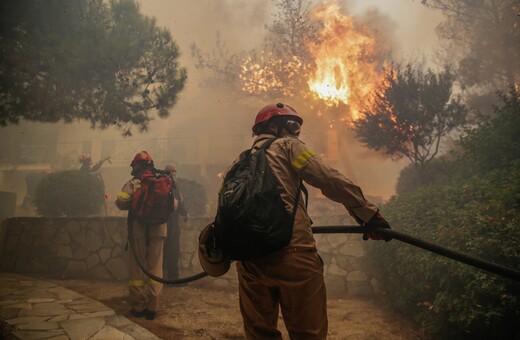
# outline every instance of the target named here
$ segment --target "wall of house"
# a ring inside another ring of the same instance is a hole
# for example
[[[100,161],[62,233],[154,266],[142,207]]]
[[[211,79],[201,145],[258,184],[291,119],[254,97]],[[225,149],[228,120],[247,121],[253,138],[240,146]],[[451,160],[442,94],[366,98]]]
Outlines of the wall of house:
[[[127,234],[126,217],[51,218],[40,217],[16,217],[3,220],[0,229],[0,271],[38,275],[54,278],[94,279],[111,280],[126,280],[128,275],[127,258],[130,252],[125,250]],[[325,278],[329,296],[370,295],[378,291],[378,282],[365,272],[364,252],[364,243],[359,234],[316,234],[318,251],[325,264]],[[212,221],[207,217],[194,217],[182,225],[181,240],[181,256],[180,265],[182,278],[202,271],[197,254],[197,242],[200,229]],[[351,219],[347,216],[328,216],[315,219],[315,225],[334,225],[351,224]],[[218,278],[211,278],[216,285],[233,286],[237,283],[234,264],[228,273]]]

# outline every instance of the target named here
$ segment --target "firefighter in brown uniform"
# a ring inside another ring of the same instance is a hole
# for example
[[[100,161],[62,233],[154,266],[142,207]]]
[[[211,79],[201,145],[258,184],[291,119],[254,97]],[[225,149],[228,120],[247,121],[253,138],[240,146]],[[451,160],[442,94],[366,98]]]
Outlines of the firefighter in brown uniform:
[[[154,320],[163,289],[162,284],[152,279],[147,277],[140,267],[135,258],[132,251],[130,249],[129,254],[129,292],[128,301],[131,307],[130,314],[135,317],[145,317],[149,320]],[[163,277],[163,245],[167,235],[167,231],[166,224],[154,225],[146,225],[135,220],[132,223],[132,235],[133,241],[137,255],[148,271],[156,276]],[[120,210],[129,210],[131,207],[133,195],[135,191],[140,185],[139,177],[147,170],[155,166],[149,152],[143,151],[137,154],[131,164],[133,178],[124,185],[117,197],[116,204]]]
[[[328,326],[326,300],[326,292],[323,274],[323,263],[316,250],[316,244],[311,227],[311,220],[306,210],[306,205],[302,196],[298,205],[290,243],[282,249],[259,259],[237,262],[237,269],[239,284],[239,302],[247,339],[282,339],[281,333],[277,328],[278,312],[280,308],[291,339],[323,339],[327,337]],[[253,128],[253,133],[256,137],[253,146],[257,146],[272,138],[278,138],[267,150],[267,160],[278,182],[281,196],[288,212],[292,210],[301,179],[307,183],[320,189],[325,196],[332,200],[343,204],[350,214],[362,225],[391,228],[378,212],[378,208],[366,200],[361,189],[340,173],[328,165],[298,138],[303,120],[292,107],[279,103],[264,107],[257,114]],[[207,257],[203,247],[199,250],[204,269],[210,274],[222,275],[229,267],[229,260]],[[362,238],[380,240],[384,238],[374,233],[365,233]]]

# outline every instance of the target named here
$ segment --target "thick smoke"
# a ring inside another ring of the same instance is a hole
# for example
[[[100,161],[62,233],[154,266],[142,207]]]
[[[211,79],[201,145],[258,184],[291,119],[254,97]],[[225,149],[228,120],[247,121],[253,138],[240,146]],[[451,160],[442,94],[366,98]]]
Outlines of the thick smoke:
[[[125,179],[130,176],[128,165],[132,152],[150,148],[153,143],[159,158],[161,150],[156,145],[174,146],[175,154],[165,156],[165,161],[177,162],[180,177],[201,181],[206,186],[209,200],[214,200],[220,180],[218,176],[240,151],[250,146],[252,141],[250,129],[257,110],[266,103],[262,100],[248,96],[215,80],[215,74],[209,70],[196,68],[196,62],[191,53],[191,45],[196,44],[203,50],[210,52],[214,49],[218,37],[230,54],[238,53],[260,48],[266,35],[266,25],[272,24],[276,1],[254,0],[239,0],[199,1],[195,3],[190,0],[141,0],[140,4],[141,12],[156,19],[158,26],[168,29],[181,49],[180,64],[188,69],[188,81],[175,106],[166,120],[157,118],[150,126],[147,133],[124,140],[116,129],[108,129],[104,131],[90,130],[88,124],[76,122],[72,124],[23,124],[2,129],[12,145],[27,144],[24,138],[49,128],[54,132],[36,140],[33,144],[46,144],[50,152],[55,139],[66,152],[64,158],[56,160],[49,170],[78,167],[77,158],[84,149],[100,150],[109,141],[127,145],[126,151],[114,153],[113,164],[120,164],[116,171],[112,165],[102,170],[108,194],[116,195]],[[431,48],[437,17],[416,2],[349,1],[342,4],[355,18],[356,22],[380,33],[381,54],[380,59],[405,57]],[[342,169],[370,195],[386,199],[394,193],[397,174],[404,164],[391,161],[360,147],[354,139],[350,137],[345,155],[348,159]],[[29,166],[13,166],[3,172],[2,190],[17,192],[20,203],[25,193],[24,174],[34,170]],[[314,114],[313,109],[287,100],[303,114]],[[98,160],[111,150],[93,152],[94,161]],[[312,124],[304,125],[303,140],[312,129]],[[317,149],[324,148],[310,137],[308,144]],[[201,158],[205,164],[195,169],[192,162]],[[19,176],[11,175],[18,170]],[[158,167],[166,165],[159,162]]]
[[[176,1],[174,5],[166,1],[142,1],[142,11],[155,16],[160,24],[170,29],[184,52],[183,59],[190,70],[190,79],[187,89],[172,116],[171,133],[188,133],[205,135],[211,138],[226,139],[228,135],[235,136],[229,143],[230,150],[217,150],[218,155],[207,155],[213,157],[220,157],[219,162],[229,162],[243,148],[249,146],[251,140],[249,136],[250,127],[255,113],[264,103],[254,98],[246,98],[246,94],[234,93],[234,89],[223,86],[209,86],[213,81],[211,72],[190,67],[194,63],[189,54],[189,46],[194,43],[203,50],[210,51],[215,49],[217,35],[230,54],[260,48],[263,39],[266,35],[265,26],[272,23],[275,1],[229,1],[209,2],[197,7],[195,12],[191,9],[187,13],[192,14],[199,20],[192,20],[188,14],[181,18],[173,13],[184,13],[184,9],[191,8],[191,4],[187,1]],[[343,10],[354,16],[357,25],[376,32],[380,53],[376,55],[381,66],[385,60],[404,58],[421,53],[435,36],[434,28],[439,18],[417,3],[395,4],[391,5],[375,1],[361,2],[343,2]],[[343,152],[344,162],[337,164],[350,177],[364,187],[368,194],[387,198],[394,193],[395,180],[404,163],[396,163],[362,147],[350,136]],[[292,103],[303,114],[308,114],[312,109]],[[311,145],[313,148],[324,149],[324,145]],[[313,128],[304,126],[303,140],[305,137],[305,129]],[[315,0],[314,4],[322,3]]]

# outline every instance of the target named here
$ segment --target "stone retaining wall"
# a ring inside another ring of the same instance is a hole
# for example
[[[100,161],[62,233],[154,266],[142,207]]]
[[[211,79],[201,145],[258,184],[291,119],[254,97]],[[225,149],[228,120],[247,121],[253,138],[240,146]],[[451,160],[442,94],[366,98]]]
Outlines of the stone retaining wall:
[[[92,278],[121,280],[126,278],[128,274],[125,248],[126,242],[126,219],[118,217],[98,218],[48,218],[17,217],[4,220],[2,224],[3,246],[3,251],[0,263],[0,268],[5,271],[10,271],[23,274],[33,274],[44,275],[54,278]]]
[[[58,218],[41,218],[17,217],[4,220],[0,228],[0,269],[4,271],[48,276],[54,278],[92,278],[114,280],[124,280],[128,277],[127,258],[129,252],[125,250],[127,233],[126,218],[118,217]],[[334,296],[357,295],[370,295],[377,291],[378,283],[367,275],[364,270],[364,243],[359,234],[316,234],[318,251],[325,264],[325,278],[329,295]],[[197,242],[200,229],[210,222],[209,217],[192,218],[181,226],[181,276],[185,277],[202,271],[197,255]],[[349,216],[330,216],[315,218],[315,225],[330,225],[353,224]],[[224,277],[211,278],[213,285],[235,286],[237,282],[234,264],[231,269]]]

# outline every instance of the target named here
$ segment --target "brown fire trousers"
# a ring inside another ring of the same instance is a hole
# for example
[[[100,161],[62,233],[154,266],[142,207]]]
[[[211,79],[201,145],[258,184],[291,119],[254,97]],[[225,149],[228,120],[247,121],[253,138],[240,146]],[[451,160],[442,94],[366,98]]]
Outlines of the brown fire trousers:
[[[129,292],[128,301],[132,309],[136,311],[141,311],[145,310],[153,311],[157,311],[160,299],[162,295],[163,285],[147,276],[140,267],[131,249],[128,253],[129,259]],[[135,221],[133,229],[135,250],[141,262],[149,272],[159,277],[163,277],[163,248],[166,237],[166,233],[161,231],[165,229],[165,225],[155,226],[148,226],[149,230],[149,235],[145,236],[138,230],[146,227]]]
[[[311,249],[293,252],[280,252],[259,260],[238,262],[237,267],[239,283],[240,308],[244,323],[245,332],[248,339],[282,339],[281,333],[277,328],[279,309],[281,310],[286,328],[293,339],[325,339],[327,335],[328,324],[326,304],[326,291],[323,276],[323,264],[316,251]]]

